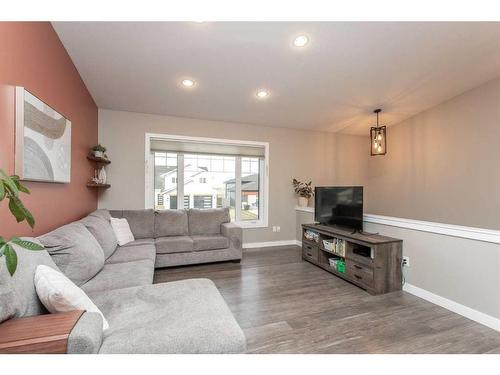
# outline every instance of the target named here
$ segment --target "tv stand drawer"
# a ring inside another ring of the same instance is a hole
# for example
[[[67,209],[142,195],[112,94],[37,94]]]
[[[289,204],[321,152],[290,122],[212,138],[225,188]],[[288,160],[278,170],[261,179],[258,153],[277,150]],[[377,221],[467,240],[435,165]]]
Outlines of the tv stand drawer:
[[[348,259],[346,262],[346,272],[350,279],[357,283],[364,285],[371,288],[374,284],[374,273],[373,268],[369,267],[364,264],[354,262]]]
[[[319,250],[318,246],[312,245],[308,243],[304,242],[302,248],[302,254],[303,258],[310,260],[316,263],[318,262],[318,256]]]

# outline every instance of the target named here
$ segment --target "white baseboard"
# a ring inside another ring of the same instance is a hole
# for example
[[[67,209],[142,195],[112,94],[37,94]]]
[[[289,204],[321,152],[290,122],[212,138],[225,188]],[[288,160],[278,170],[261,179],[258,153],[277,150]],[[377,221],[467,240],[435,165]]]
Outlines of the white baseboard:
[[[476,322],[500,332],[500,319],[491,316],[458,303],[423,289],[407,283],[403,286],[403,290],[409,293],[456,313]]]
[[[282,240],[280,241],[259,242],[248,243],[244,243],[243,246],[244,249],[256,248],[267,247],[286,246],[289,245],[296,245],[300,241],[294,240]]]

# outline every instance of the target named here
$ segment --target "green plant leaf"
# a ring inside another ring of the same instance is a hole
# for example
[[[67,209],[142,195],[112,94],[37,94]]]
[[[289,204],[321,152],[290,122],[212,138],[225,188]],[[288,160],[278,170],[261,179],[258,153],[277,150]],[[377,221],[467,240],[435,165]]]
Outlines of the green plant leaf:
[[[0,170],[1,180],[4,184],[4,187],[8,190],[7,194],[7,196],[9,192],[13,195],[17,197],[19,193],[19,191],[13,179],[7,175],[6,174],[3,170]]]
[[[9,199],[9,208],[16,219],[18,223],[19,222],[26,220],[30,227],[34,229],[35,222],[34,218],[30,212],[23,204],[21,200],[17,197],[12,197],[12,195]]]
[[[16,219],[17,222],[21,222],[25,219],[25,215],[23,210],[22,209],[19,204],[20,203],[22,204],[20,200],[17,197],[13,196],[9,198],[9,208],[11,212]]]
[[[6,249],[5,248],[4,253],[6,260],[6,265],[9,272],[12,277],[15,272],[17,267],[17,254],[13,248],[8,243],[5,245]]]
[[[0,180],[0,200],[1,202],[4,198],[6,193],[3,181],[4,180]]]
[[[13,237],[9,242],[13,243],[22,247],[26,249],[35,251],[44,249],[44,247],[33,242],[25,240],[15,237]]]
[[[30,193],[29,189],[22,185],[20,181],[18,176],[14,176],[18,178],[17,179],[13,179],[14,182],[19,191],[24,192],[22,193],[30,194]],[[13,175],[12,177],[14,177]]]
[[[4,254],[5,249],[6,247],[6,243],[2,244],[4,245],[0,245],[0,256],[1,258]]]

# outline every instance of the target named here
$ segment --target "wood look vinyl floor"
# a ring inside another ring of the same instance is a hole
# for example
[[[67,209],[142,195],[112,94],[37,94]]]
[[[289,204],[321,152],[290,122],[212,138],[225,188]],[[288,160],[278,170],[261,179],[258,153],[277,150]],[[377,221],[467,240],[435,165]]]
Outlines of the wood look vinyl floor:
[[[500,333],[405,292],[397,292],[380,296],[373,296],[354,286],[301,259],[301,249],[297,246],[277,247],[245,250],[241,264],[231,263],[221,263],[163,269],[155,271],[155,283],[165,282],[190,278],[208,278],[214,281],[247,337],[248,353],[500,353]]]

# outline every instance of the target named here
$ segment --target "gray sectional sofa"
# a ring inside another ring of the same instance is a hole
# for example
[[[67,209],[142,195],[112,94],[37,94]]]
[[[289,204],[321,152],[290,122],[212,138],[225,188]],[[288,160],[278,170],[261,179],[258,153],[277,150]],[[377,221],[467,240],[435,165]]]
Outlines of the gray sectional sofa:
[[[241,259],[241,229],[228,222],[228,211],[223,210],[156,212],[151,210],[117,211],[98,210],[79,221],[66,225],[36,239],[45,246],[45,250],[35,252],[17,248],[18,268],[12,279],[7,273],[5,266],[0,265],[0,321],[7,318],[39,315],[47,312],[37,297],[33,281],[34,272],[39,264],[47,265],[62,272],[85,292],[101,311],[111,327],[103,332],[101,316],[97,313],[85,312],[71,333],[68,344],[68,353],[243,353],[246,348],[245,336],[213,282],[207,279],[191,279],[152,285],[154,268],[211,261]],[[117,217],[127,217],[136,240],[124,246],[118,246],[109,222],[110,214]]]
[[[113,210],[109,212],[112,217],[126,218],[136,241],[130,246],[149,244],[153,244],[156,249],[155,268],[223,261],[240,261],[242,256],[242,228],[230,222],[229,208],[222,209],[200,209],[155,211],[151,210]]]

